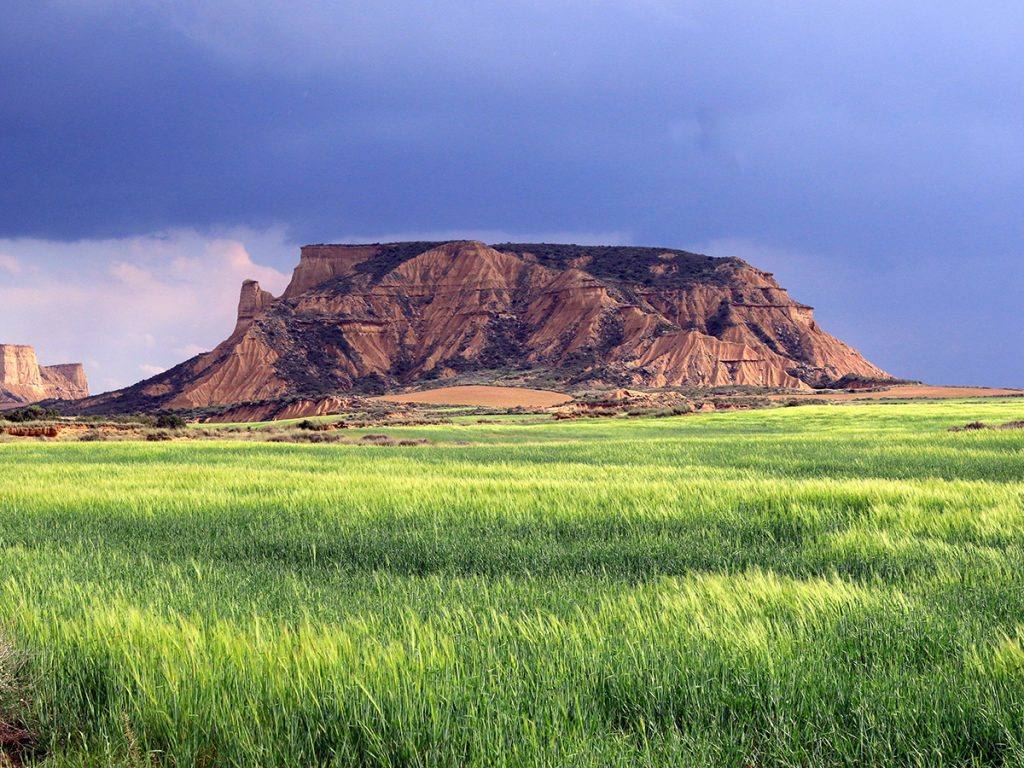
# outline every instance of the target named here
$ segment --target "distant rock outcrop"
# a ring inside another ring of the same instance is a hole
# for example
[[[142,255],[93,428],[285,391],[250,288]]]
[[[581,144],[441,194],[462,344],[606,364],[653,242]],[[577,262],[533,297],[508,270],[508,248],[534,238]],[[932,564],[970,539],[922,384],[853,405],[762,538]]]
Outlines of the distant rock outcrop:
[[[83,364],[79,363],[68,363],[48,366],[39,366],[44,385],[47,390],[47,395],[45,399],[73,400],[89,396],[89,387]]]
[[[793,300],[771,275],[735,258],[715,258],[671,249],[509,243],[491,246],[471,241],[304,246],[290,285],[278,300],[250,280],[242,285],[236,329],[219,347],[133,387],[87,400],[82,406],[94,410],[185,409],[353,393],[375,393],[428,381],[489,372],[518,372],[523,383],[533,377],[570,386],[597,383],[637,387],[746,385],[804,390],[825,386],[846,376],[888,380],[888,375],[816,324],[812,308]]]
[[[34,347],[25,345],[0,344],[0,407],[22,405],[50,399],[72,400],[89,396],[88,384],[83,366],[79,363],[62,364],[40,367]]]

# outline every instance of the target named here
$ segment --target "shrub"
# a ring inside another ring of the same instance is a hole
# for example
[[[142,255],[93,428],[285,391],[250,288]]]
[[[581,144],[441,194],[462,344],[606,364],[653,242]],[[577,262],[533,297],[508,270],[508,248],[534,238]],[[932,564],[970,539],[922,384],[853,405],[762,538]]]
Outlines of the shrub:
[[[186,427],[186,421],[182,416],[175,414],[163,414],[158,416],[155,422],[155,426],[160,429],[180,429]]]
[[[989,425],[979,421],[975,421],[961,426],[956,426],[950,427],[948,431],[953,432],[987,430],[991,428]]]
[[[330,425],[326,423],[315,422],[308,419],[306,419],[296,424],[296,428],[309,431],[326,431],[330,429]]]
[[[59,412],[51,408],[44,408],[38,405],[30,405],[25,407],[5,412],[0,414],[0,420],[6,420],[15,423],[20,423],[32,421],[53,420],[59,418]]]

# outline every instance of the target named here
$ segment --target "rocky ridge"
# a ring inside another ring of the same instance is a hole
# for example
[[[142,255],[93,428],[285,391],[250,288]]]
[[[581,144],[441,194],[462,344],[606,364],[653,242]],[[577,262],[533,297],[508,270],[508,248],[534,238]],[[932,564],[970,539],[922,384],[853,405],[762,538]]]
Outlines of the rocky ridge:
[[[235,331],[213,350],[130,388],[83,401],[87,410],[187,409],[301,399],[314,400],[341,393],[372,394],[483,372],[517,372],[523,383],[542,380],[563,386],[594,385],[649,387],[743,385],[808,390],[854,376],[886,381],[890,376],[817,325],[812,308],[792,299],[771,275],[736,258],[715,258],[673,249],[457,241],[353,245],[304,245],[290,284],[278,299],[250,280],[242,285]]]

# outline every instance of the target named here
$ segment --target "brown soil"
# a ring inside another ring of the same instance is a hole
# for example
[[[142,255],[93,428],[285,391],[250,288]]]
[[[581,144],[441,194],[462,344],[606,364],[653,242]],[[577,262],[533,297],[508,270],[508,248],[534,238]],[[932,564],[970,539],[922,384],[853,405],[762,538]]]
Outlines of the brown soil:
[[[503,408],[548,408],[568,402],[573,397],[558,392],[523,388],[475,385],[446,387],[431,390],[382,396],[374,399],[390,402],[441,405],[479,406]]]
[[[6,768],[6,766],[16,766],[21,765],[19,756],[31,746],[32,736],[28,731],[0,722],[0,768]]]
[[[776,399],[792,399],[833,401],[895,399],[946,399],[976,397],[991,397],[1024,396],[1024,390],[1016,389],[1004,389],[980,387],[966,387],[923,385],[900,385],[872,391],[840,392],[814,392],[789,394],[776,396]]]
[[[15,437],[43,437],[54,438],[58,436],[62,428],[57,425],[43,425],[45,426],[21,427],[0,427],[0,434],[6,434]]]

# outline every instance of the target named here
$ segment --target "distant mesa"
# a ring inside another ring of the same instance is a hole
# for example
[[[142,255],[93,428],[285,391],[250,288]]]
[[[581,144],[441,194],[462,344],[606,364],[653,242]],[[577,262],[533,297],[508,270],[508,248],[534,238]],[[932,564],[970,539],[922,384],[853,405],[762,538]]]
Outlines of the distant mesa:
[[[808,391],[853,378],[885,382],[892,377],[816,324],[812,308],[793,300],[771,275],[735,258],[719,258],[662,248],[450,241],[349,245],[304,245],[290,284],[278,299],[251,280],[242,285],[235,329],[218,347],[131,387],[82,401],[84,412],[197,409],[261,402],[389,392],[417,386],[515,378],[519,385],[551,389],[601,385],[639,387],[746,385]]]
[[[83,365],[79,363],[72,363],[44,366],[39,365],[35,349],[26,345],[0,344],[0,408],[24,405],[46,400],[73,400],[89,396],[88,384]]]

